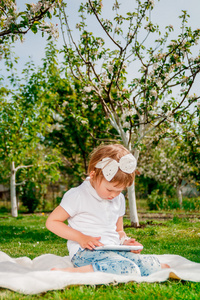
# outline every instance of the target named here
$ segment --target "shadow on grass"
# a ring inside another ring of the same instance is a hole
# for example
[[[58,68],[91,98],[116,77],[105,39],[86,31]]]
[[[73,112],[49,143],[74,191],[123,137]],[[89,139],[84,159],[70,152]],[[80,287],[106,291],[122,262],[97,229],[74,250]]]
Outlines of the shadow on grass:
[[[22,226],[21,227],[17,226],[15,227],[11,225],[2,225],[4,226],[0,226],[0,231],[1,233],[0,238],[0,242],[1,244],[8,243],[12,242],[16,240],[17,241],[23,239],[24,242],[44,241],[48,241],[51,242],[56,240],[60,240],[60,238],[50,232],[45,228],[42,231],[41,228],[37,229],[33,228],[33,229]]]

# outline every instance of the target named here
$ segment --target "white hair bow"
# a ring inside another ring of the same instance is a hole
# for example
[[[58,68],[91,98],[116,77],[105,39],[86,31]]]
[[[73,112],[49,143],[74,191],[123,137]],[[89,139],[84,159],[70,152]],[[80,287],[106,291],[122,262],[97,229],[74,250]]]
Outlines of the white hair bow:
[[[133,173],[136,168],[137,162],[135,158],[132,154],[128,154],[120,158],[119,162],[111,158],[107,157],[98,162],[95,167],[98,168],[102,169],[103,174],[105,178],[107,181],[111,181],[115,175],[118,171],[119,168],[124,172],[128,174],[129,174]]]

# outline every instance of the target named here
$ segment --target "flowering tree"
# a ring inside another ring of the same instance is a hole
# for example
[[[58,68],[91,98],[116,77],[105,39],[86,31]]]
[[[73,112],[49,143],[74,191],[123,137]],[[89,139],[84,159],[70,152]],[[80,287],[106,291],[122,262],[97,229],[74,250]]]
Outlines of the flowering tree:
[[[177,136],[173,139],[163,139],[152,151],[152,148],[146,149],[148,152],[148,156],[144,154],[143,156],[141,153],[140,166],[139,168],[142,175],[143,173],[145,177],[152,178],[159,182],[168,184],[174,187],[177,192],[177,196],[179,200],[180,206],[182,206],[182,190],[184,186],[188,184],[192,184],[198,188],[198,184],[200,173],[200,162],[199,158],[200,154],[198,144],[199,146],[199,140],[196,130],[197,124],[193,124],[193,126],[189,125],[186,132],[182,132],[182,136]]]
[[[52,23],[48,23],[44,21],[47,16],[50,20],[53,14],[56,14],[56,8],[59,4],[60,0],[40,0],[35,3],[25,4],[25,10],[18,11],[17,0],[0,0],[0,60],[5,59],[5,62],[9,70],[12,68],[12,63],[10,59],[11,54],[10,49],[10,45],[14,42],[19,39],[23,42],[25,36],[30,30],[35,34],[40,30],[43,36],[46,31],[50,40],[51,37],[58,38],[58,28]]]
[[[53,148],[58,148],[62,156],[63,164],[62,169],[68,189],[72,185],[80,183],[87,173],[88,165],[88,157],[90,152],[103,141],[116,142],[116,133],[110,124],[108,119],[102,117],[102,110],[100,102],[94,103],[94,95],[90,97],[83,95],[81,82],[68,76],[68,67],[65,62],[59,65],[57,56],[58,51],[51,40],[46,47],[46,54],[43,60],[43,66],[34,75],[40,77],[40,89],[43,93],[44,101],[49,114],[50,119],[45,136],[44,144],[49,145]]]
[[[19,11],[17,5],[17,0],[1,0],[0,3],[0,45],[6,40],[12,39],[13,41],[19,38],[22,40],[25,34],[30,30],[35,34],[39,29],[43,32],[45,31],[54,36],[58,31],[55,29],[53,24],[44,23],[44,19],[47,15],[51,19],[51,10],[55,10],[56,5],[59,3],[59,0],[41,0],[35,3],[26,4],[26,9],[23,11]]]
[[[82,92],[84,97],[97,95],[94,101],[101,103],[104,113],[120,136],[123,143],[128,149],[132,151],[137,160],[145,138],[153,134],[158,141],[162,136],[171,132],[171,122],[182,123],[182,117],[189,108],[197,102],[199,96],[192,92],[192,88],[200,71],[200,56],[192,57],[193,48],[198,44],[200,29],[194,30],[187,26],[189,16],[185,10],[180,17],[182,22],[181,32],[176,39],[169,40],[170,32],[174,31],[172,25],[167,26],[165,33],[161,35],[158,25],[154,24],[151,19],[151,12],[154,7],[154,0],[148,0],[144,1],[138,0],[133,1],[124,15],[118,0],[113,1],[111,14],[111,1],[107,2],[95,0],[95,1],[88,0],[81,4],[79,9],[80,21],[75,27],[79,32],[78,37],[71,29],[68,16],[69,8],[62,2],[60,17],[64,42],[65,56],[71,71],[71,75],[82,83]],[[128,191],[131,222],[137,226],[138,221],[135,198],[134,184]],[[103,17],[109,8],[109,18]],[[96,33],[92,28],[98,28]],[[88,22],[92,19],[92,25]]]
[[[16,194],[16,186],[25,182],[26,180],[26,169],[31,167],[39,172],[44,169],[49,173],[50,181],[54,179],[58,175],[58,171],[54,167],[55,163],[59,161],[58,150],[53,152],[46,148],[41,147],[41,139],[48,123],[48,113],[45,105],[43,105],[43,100],[40,89],[40,81],[38,77],[32,76],[28,73],[32,66],[28,64],[26,69],[23,70],[24,76],[24,81],[22,78],[18,81],[17,77],[14,83],[17,87],[13,90],[6,88],[0,83],[0,121],[0,130],[1,134],[0,145],[1,177],[6,184],[10,177],[11,209],[12,216],[17,217],[18,213],[18,208]],[[19,174],[18,178],[23,182],[16,183],[17,172]]]

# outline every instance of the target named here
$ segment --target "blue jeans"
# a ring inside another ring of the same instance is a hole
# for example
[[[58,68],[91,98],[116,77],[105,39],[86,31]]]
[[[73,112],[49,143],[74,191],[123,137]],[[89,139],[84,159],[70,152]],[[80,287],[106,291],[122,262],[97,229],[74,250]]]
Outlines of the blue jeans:
[[[161,266],[159,261],[156,256],[136,254],[128,251],[108,251],[104,250],[102,251],[90,250],[86,249],[82,250],[80,248],[77,253],[73,256],[72,261],[74,267],[80,267],[88,265],[92,265],[94,271],[96,272],[98,271],[108,273],[128,275],[132,274],[142,276],[147,276],[157,271],[161,270]]]

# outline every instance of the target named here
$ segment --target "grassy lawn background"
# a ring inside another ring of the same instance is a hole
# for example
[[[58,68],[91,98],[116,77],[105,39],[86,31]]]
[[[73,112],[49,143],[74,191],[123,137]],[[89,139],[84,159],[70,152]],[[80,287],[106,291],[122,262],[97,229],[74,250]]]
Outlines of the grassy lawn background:
[[[200,283],[179,281],[177,280],[169,280],[163,283],[143,283],[139,284],[134,282],[126,284],[120,284],[116,286],[111,285],[107,286],[72,286],[60,291],[52,291],[38,295],[29,296],[20,294],[4,289],[0,289],[0,299],[89,299],[151,299],[200,299]],[[149,220],[141,221],[141,228],[131,228],[129,220],[125,218],[125,230],[127,235],[135,238],[144,245],[143,254],[175,254],[183,256],[188,259],[200,263],[200,228],[199,215],[191,217],[188,213],[184,218],[179,218],[176,214],[171,220],[153,221],[150,213]],[[45,253],[50,253],[62,256],[67,255],[66,241],[49,232],[45,227],[45,223],[47,216],[43,214],[35,215],[21,215],[17,218],[13,218],[6,214],[0,214],[0,240],[1,250],[13,257],[27,256],[32,259]]]

